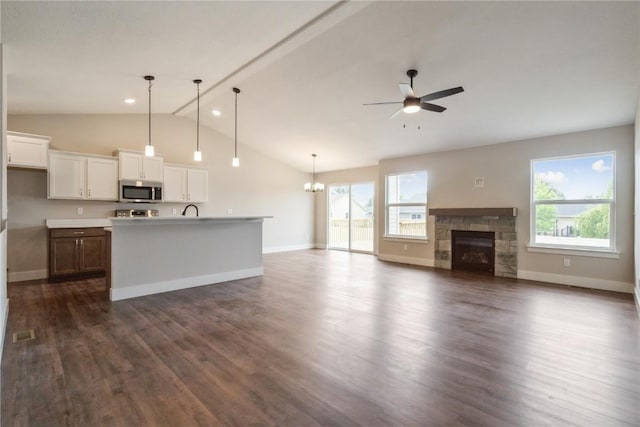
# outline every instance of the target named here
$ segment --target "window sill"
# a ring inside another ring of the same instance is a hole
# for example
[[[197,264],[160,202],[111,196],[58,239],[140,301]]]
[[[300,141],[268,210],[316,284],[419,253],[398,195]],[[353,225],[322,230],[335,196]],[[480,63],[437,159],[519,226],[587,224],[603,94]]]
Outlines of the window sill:
[[[530,252],[546,253],[562,255],[566,255],[601,258],[618,259],[620,258],[620,252],[606,249],[601,250],[595,249],[570,248],[568,247],[552,247],[529,244],[526,249]]]
[[[430,242],[429,241],[428,237],[412,237],[408,236],[404,237],[400,236],[384,236],[383,239],[384,241],[397,242],[408,243],[408,242],[420,244],[427,244]]]

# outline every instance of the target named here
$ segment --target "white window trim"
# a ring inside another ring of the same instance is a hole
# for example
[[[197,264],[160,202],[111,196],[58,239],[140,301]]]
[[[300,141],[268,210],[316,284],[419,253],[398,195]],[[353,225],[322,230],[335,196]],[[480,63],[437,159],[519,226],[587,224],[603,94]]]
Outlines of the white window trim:
[[[590,153],[535,159],[530,159],[530,242],[527,246],[528,251],[533,252],[551,253],[567,255],[599,257],[602,258],[619,258],[620,252],[616,250],[616,209],[616,151],[603,152]],[[612,174],[613,178],[612,189],[612,199],[580,199],[544,200],[534,201],[535,187],[535,182],[534,163],[540,161],[562,159],[573,159],[581,157],[596,157],[601,155],[611,155],[613,159],[612,164]],[[609,240],[610,246],[600,248],[588,246],[583,246],[560,244],[541,244],[535,242],[536,232],[536,205],[544,205],[547,204],[610,204],[610,236]]]
[[[386,174],[384,181],[385,195],[384,199],[385,203],[385,227],[383,240],[388,241],[412,241],[418,243],[428,243],[428,175],[426,170],[418,170],[416,171],[398,172]],[[427,187],[425,190],[425,203],[388,203],[388,176],[394,176],[415,174],[417,173],[424,173],[427,177]],[[393,234],[389,234],[389,207],[410,207],[412,206],[425,207],[425,236],[409,236]]]

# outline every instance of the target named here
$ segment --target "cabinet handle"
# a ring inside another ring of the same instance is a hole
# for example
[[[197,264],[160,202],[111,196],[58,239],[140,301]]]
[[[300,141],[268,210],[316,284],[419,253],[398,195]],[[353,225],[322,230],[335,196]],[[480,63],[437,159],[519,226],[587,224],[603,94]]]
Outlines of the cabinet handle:
[[[90,189],[87,189],[87,197],[91,197],[91,193]]]
[[[83,197],[83,191],[84,190],[80,189],[80,196]]]
[[[8,162],[10,163],[12,158],[11,153],[8,153]]]
[[[84,240],[83,239],[79,239],[80,243],[80,246],[83,247],[83,244]]]
[[[77,247],[78,245],[78,239],[75,239],[75,243]]]

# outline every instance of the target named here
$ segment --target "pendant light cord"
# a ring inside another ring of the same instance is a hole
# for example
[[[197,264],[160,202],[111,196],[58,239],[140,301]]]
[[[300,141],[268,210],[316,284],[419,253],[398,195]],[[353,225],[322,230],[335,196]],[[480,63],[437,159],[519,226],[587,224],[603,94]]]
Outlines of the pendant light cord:
[[[233,90],[235,94],[235,118],[234,139],[234,158],[237,158],[237,116],[238,116],[237,112],[238,98],[238,94],[242,91],[234,86]]]
[[[147,75],[143,78],[148,81],[148,113],[148,135],[149,137],[148,146],[151,146],[151,140],[152,142],[151,135],[151,94],[152,82],[155,78],[155,77],[151,75]]]
[[[196,151],[200,151],[199,148],[199,128],[200,108],[200,94],[199,89],[200,81],[196,81],[197,87],[197,146]]]
[[[148,145],[151,145],[151,90],[152,84],[151,80],[149,80],[148,93],[148,100],[149,100],[148,104],[149,109],[148,126],[148,130],[149,140]]]

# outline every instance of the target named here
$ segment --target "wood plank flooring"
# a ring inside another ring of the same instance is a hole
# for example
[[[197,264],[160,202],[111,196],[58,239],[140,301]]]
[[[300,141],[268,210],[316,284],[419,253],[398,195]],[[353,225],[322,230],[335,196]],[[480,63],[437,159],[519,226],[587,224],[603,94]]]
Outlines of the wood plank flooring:
[[[2,426],[273,426],[436,426],[453,425],[498,426],[640,426],[639,323],[632,296],[381,262],[372,256],[333,251],[313,250],[264,255],[265,276],[112,303],[103,291],[103,278],[56,284],[33,282],[9,285],[10,310],[2,367]],[[34,328],[36,339],[15,344],[10,341],[14,332]]]

